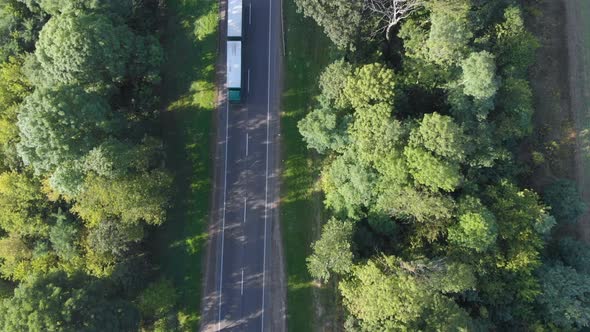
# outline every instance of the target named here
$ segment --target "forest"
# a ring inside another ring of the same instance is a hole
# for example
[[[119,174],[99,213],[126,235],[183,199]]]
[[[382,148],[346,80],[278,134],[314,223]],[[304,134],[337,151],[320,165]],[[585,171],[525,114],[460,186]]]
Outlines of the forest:
[[[161,21],[165,11],[165,2],[124,0],[0,0],[0,319],[0,331],[98,331],[177,330],[178,317],[170,314],[176,300],[174,287],[170,281],[159,277],[146,246],[146,236],[165,221],[172,188],[172,174],[166,167],[159,117],[160,70],[164,54],[159,39]]]
[[[313,109],[297,125],[307,147],[317,153],[322,164],[319,182],[329,217],[306,262],[309,273],[323,284],[336,283],[344,314],[343,323],[345,331],[461,331],[496,330],[565,331],[590,327],[590,247],[566,231],[588,209],[572,180],[558,177],[540,193],[528,188],[532,168],[549,158],[539,151],[527,151],[523,141],[532,134],[533,96],[528,74],[540,42],[525,25],[526,8],[524,1],[442,0],[417,1],[407,0],[332,1],[295,0],[300,12],[316,21],[338,49],[338,59],[325,68],[318,81],[320,91]]]

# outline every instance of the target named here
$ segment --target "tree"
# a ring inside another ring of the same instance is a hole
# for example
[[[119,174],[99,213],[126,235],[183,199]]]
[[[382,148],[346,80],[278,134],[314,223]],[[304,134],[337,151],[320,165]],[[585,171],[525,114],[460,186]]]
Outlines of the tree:
[[[506,140],[516,138],[522,138],[528,135],[532,132],[533,96],[529,81],[523,79],[507,78],[503,82],[498,94],[498,107],[501,111],[495,120],[498,136],[502,137]]]
[[[75,258],[79,253],[77,248],[78,234],[79,231],[75,224],[64,215],[58,213],[57,217],[57,221],[55,225],[51,227],[49,234],[50,241],[54,250],[61,259],[65,261]]]
[[[89,175],[86,179],[82,193],[78,196],[72,211],[76,213],[91,227],[98,225],[101,221],[111,218],[119,219],[124,223],[134,224],[142,222],[153,225],[159,225],[164,222],[169,202],[169,192],[172,180],[169,174],[164,171],[158,169],[137,175],[129,175],[128,177],[106,181],[99,176]]]
[[[496,72],[495,57],[490,53],[486,51],[479,52],[475,52],[470,54],[468,58],[463,61],[461,65],[462,69],[462,83],[464,88],[463,90],[465,94],[481,100],[492,98],[496,93],[499,85],[496,78]]]
[[[315,20],[318,25],[323,28],[326,34],[332,41],[335,45],[342,49],[353,46],[361,21],[361,12],[363,8],[363,3],[359,0],[345,1],[327,2],[319,0],[297,0],[295,2],[299,11],[303,13],[305,17],[310,17]]]
[[[132,0],[103,0],[99,1],[93,0],[79,0],[75,1],[69,0],[26,0],[30,6],[36,4],[44,11],[54,16],[57,16],[64,13],[80,14],[89,11],[103,11],[109,13],[129,14],[132,9]]]
[[[322,171],[322,187],[325,193],[325,205],[335,210],[336,212],[352,218],[357,218],[361,207],[370,205],[374,195],[373,191],[374,187],[375,175],[371,170],[359,164],[351,151],[347,151],[343,155],[338,157]]]
[[[398,218],[415,220],[421,223],[442,223],[452,217],[455,204],[451,198],[436,192],[423,191],[413,186],[403,186],[399,187],[386,183],[379,183],[379,194],[376,205],[378,209]],[[435,232],[438,234],[439,229]]]
[[[340,109],[348,106],[347,101],[343,94],[344,88],[348,79],[353,73],[353,69],[351,64],[342,59],[334,62],[327,66],[320,75],[319,84],[321,92],[320,98],[324,98],[332,102],[336,108]]]
[[[580,241],[567,237],[559,240],[558,244],[558,248],[559,259],[568,266],[575,268],[578,272],[590,275],[590,245]]]
[[[32,74],[36,85],[49,87],[58,84],[68,84],[81,85],[93,90],[103,91],[111,85],[121,83],[126,74],[126,68],[129,58],[133,39],[133,35],[126,26],[117,26],[106,16],[99,14],[80,13],[79,15],[65,14],[52,17],[45,25],[41,32],[36,46],[35,55],[39,68]]]
[[[48,205],[42,192],[40,183],[32,177],[29,176],[24,173],[10,172],[0,173],[0,212],[0,228],[8,232],[24,236],[28,235],[32,236],[34,235],[47,236],[49,227],[45,221]]]
[[[374,163],[381,164],[380,159],[385,158],[394,153],[396,148],[400,145],[404,132],[400,122],[391,117],[392,108],[390,104],[384,102],[360,108],[354,113],[354,120],[349,129],[349,136],[355,147],[359,158],[361,162],[367,165]]]
[[[334,110],[326,108],[321,108],[311,111],[306,117],[299,121],[298,126],[299,131],[306,143],[308,148],[312,148],[316,150],[320,153],[324,153],[328,151],[338,151],[343,149],[348,145],[349,141],[347,130],[349,117],[338,117]]]
[[[109,106],[103,98],[92,94],[85,93],[82,89],[75,87],[62,87],[56,90],[50,90],[38,89],[25,100],[18,118],[18,125],[20,132],[20,141],[17,146],[18,152],[26,165],[31,165],[37,174],[53,170],[60,164],[80,158],[92,148],[112,130],[113,123],[109,118]]]
[[[351,270],[353,263],[352,241],[353,229],[353,224],[350,222],[342,222],[332,217],[323,227],[320,239],[312,244],[313,254],[307,258],[307,268],[313,278],[326,282],[331,278],[332,273],[342,275],[347,273]]]
[[[576,183],[574,181],[567,179],[559,179],[547,187],[544,192],[544,199],[551,207],[552,215],[561,223],[577,223],[578,217],[588,210],[588,207],[579,194]]]
[[[572,268],[559,265],[545,265],[539,272],[541,282],[542,292],[538,299],[538,303],[542,306],[545,315],[543,316],[547,322],[552,323],[563,329],[574,329],[576,330],[590,326],[590,276],[578,272]]]
[[[535,62],[535,52],[541,45],[534,35],[527,31],[522,16],[521,9],[515,6],[510,6],[504,10],[504,21],[495,27],[495,35],[496,39],[495,46],[495,53],[498,54],[498,64],[507,74],[522,76],[526,75],[526,70]]]
[[[421,146],[440,157],[456,161],[463,161],[465,158],[465,152],[468,141],[468,137],[464,134],[463,130],[451,117],[434,113],[425,114],[419,126],[412,131],[410,136],[409,143],[412,146]]]
[[[27,282],[23,283],[16,289],[12,298],[4,300],[0,305],[0,311],[4,313],[0,317],[0,329],[7,332],[28,331],[130,331],[139,329],[139,314],[132,304],[119,298],[101,281],[76,273],[69,277],[63,272],[54,272],[49,274],[33,277]]]
[[[3,278],[13,280],[18,280],[15,276],[15,272],[25,266],[32,257],[33,253],[31,249],[20,236],[12,232],[8,237],[0,238],[0,257],[1,261],[0,268],[0,272]]]
[[[469,13],[471,6],[468,0],[436,0],[428,3],[428,8],[431,12],[430,17],[431,27],[429,37],[426,43],[429,60],[440,65],[446,66],[453,65],[462,60],[469,49],[468,44],[473,36],[471,24],[469,20]]]
[[[450,227],[448,231],[448,238],[451,243],[481,252],[486,250],[495,244],[497,233],[497,229],[495,217],[478,199],[469,196],[462,199],[459,204],[458,223]]]
[[[88,243],[91,249],[100,254],[109,254],[118,257],[122,257],[128,252],[129,248],[132,243],[137,243],[142,240],[145,234],[142,225],[127,224],[117,220],[107,219],[101,222],[95,227],[91,228],[88,237]]]
[[[353,108],[358,109],[378,103],[385,103],[393,106],[395,91],[394,71],[379,63],[368,64],[356,69],[353,75],[348,77],[346,84],[343,91],[344,96],[352,106]]]
[[[140,295],[138,301],[138,305],[144,317],[157,318],[163,317],[171,311],[176,304],[179,296],[171,280],[165,279],[161,279],[150,284]]]
[[[428,261],[424,264],[414,264],[410,262],[405,262],[393,256],[385,256],[381,258],[369,260],[366,264],[355,266],[352,271],[352,278],[342,281],[339,285],[343,298],[343,302],[348,310],[360,323],[364,330],[431,330],[436,326],[443,326],[442,330],[456,329],[461,328],[468,329],[471,324],[468,314],[453,301],[439,291],[447,285],[436,288],[431,287],[432,278],[441,281],[458,282],[455,288],[461,292],[473,287],[474,278],[472,273],[462,274],[466,270],[443,267],[432,270]],[[441,277],[447,273],[448,277]]]
[[[379,29],[380,32],[385,31],[387,40],[390,40],[390,35],[391,29],[395,26],[402,20],[406,18],[419,8],[423,6],[423,2],[419,0],[368,0],[367,5],[368,9],[373,12],[374,15],[379,15],[381,21],[385,22],[384,26]]]
[[[449,192],[453,191],[459,186],[463,179],[460,173],[459,164],[441,159],[433,155],[424,149],[417,147],[408,147],[404,148],[404,155],[407,159],[408,166],[410,173],[416,182],[426,186],[432,190],[441,190]]]

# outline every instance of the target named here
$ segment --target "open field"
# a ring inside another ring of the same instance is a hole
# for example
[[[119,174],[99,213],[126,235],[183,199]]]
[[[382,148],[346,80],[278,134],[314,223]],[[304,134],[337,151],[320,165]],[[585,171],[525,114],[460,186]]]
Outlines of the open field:
[[[281,126],[282,130],[282,141],[283,171],[280,218],[282,222],[288,284],[287,322],[289,331],[312,331],[329,329],[330,323],[336,317],[326,308],[335,307],[329,303],[336,297],[329,289],[316,289],[307,271],[305,258],[310,254],[310,244],[318,235],[323,215],[321,194],[314,189],[318,174],[319,165],[305,145],[297,129],[297,123],[314,105],[314,96],[318,93],[317,82],[318,76],[330,60],[333,46],[316,24],[296,12],[296,7],[292,0],[286,0],[284,5],[286,49],[285,90],[283,97]]]
[[[168,221],[155,234],[151,242],[155,263],[161,267],[161,276],[173,280],[179,296],[179,311],[184,316],[180,320],[186,330],[194,331],[198,328],[202,281],[202,262],[206,244],[211,184],[211,157],[210,148],[213,122],[212,117],[215,101],[215,76],[214,67],[217,55],[217,34],[218,6],[215,0],[168,1],[168,16],[164,27],[163,44],[166,54],[166,59],[163,69],[163,98],[165,109],[162,115],[164,123],[162,135],[165,141],[167,156],[167,165],[175,174],[175,189],[172,200],[173,207],[169,210]]]

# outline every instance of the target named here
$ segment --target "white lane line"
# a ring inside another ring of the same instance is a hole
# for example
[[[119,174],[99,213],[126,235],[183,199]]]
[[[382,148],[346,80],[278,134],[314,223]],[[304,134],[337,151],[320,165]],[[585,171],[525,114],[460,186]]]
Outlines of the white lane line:
[[[228,125],[229,109],[229,105],[226,101],[226,118],[225,149],[224,172],[224,181],[223,204],[222,222],[221,231],[221,263],[219,281],[219,292],[218,315],[218,331],[222,330],[221,329],[222,298],[223,273],[224,257],[224,234],[225,228],[226,206],[226,200],[227,178],[227,167],[228,145]]]
[[[246,133],[246,156],[248,156],[249,148],[249,133]]]
[[[247,91],[249,94],[250,86],[250,69],[248,69],[247,74]]]
[[[242,267],[241,274],[241,295],[243,295],[244,285],[244,270]]]
[[[252,12],[252,4],[250,1],[249,8],[249,24],[251,24]]]
[[[243,218],[243,223],[247,222],[246,221],[247,213],[246,209],[247,205],[247,198],[244,198],[244,203]]]
[[[269,0],[269,19],[268,52],[268,70],[267,93],[267,111],[266,150],[266,165],[265,188],[265,201],[264,224],[264,244],[263,253],[262,298],[261,325],[261,331],[264,331],[265,298],[265,286],[266,264],[267,231],[268,211],[268,182],[269,164],[270,126],[270,94],[271,72],[271,42],[272,20],[272,4],[273,0]]]

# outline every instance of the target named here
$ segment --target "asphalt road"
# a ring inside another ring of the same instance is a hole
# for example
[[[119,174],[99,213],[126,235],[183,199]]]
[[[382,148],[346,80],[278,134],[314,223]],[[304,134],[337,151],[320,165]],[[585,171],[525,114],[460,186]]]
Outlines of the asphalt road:
[[[280,86],[282,41],[280,0],[244,0],[244,29],[242,71],[243,100],[242,104],[227,104],[225,84],[225,70],[226,0],[221,0],[220,5],[220,58],[217,66],[220,91],[220,105],[217,117],[217,140],[215,165],[214,194],[205,280],[201,327],[202,331],[285,331],[284,306],[284,288],[280,250],[280,236],[277,217],[278,187],[278,155]]]

